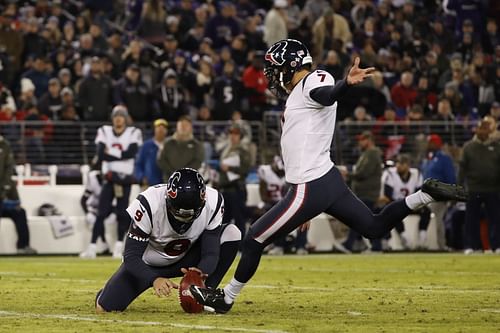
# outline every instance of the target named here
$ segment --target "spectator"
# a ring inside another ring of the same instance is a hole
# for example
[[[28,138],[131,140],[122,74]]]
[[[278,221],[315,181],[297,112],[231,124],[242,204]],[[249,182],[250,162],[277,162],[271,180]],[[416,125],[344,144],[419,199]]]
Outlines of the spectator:
[[[135,121],[146,121],[152,119],[152,106],[150,93],[147,85],[141,80],[139,68],[136,64],[131,64],[127,69],[123,78],[116,84],[115,91],[115,104],[121,104],[126,106],[130,116]]]
[[[43,164],[46,160],[46,153],[45,144],[49,139],[52,131],[51,127],[48,123],[48,117],[44,115],[41,115],[35,104],[28,103],[23,106],[23,109],[26,115],[24,120],[28,122],[26,125],[25,134],[26,155],[28,163],[37,164]]]
[[[436,94],[429,89],[429,80],[426,76],[421,76],[418,81],[417,89],[417,93],[414,102],[424,108],[424,114],[429,115],[433,113],[437,106],[437,98]]]
[[[163,183],[162,173],[157,163],[159,151],[162,150],[168,129],[168,122],[164,119],[158,119],[154,121],[154,137],[144,142],[144,144],[139,151],[135,165],[135,176],[142,188],[147,188],[147,187]]]
[[[274,0],[274,4],[273,7],[266,15],[264,23],[264,40],[269,47],[275,43],[288,37],[287,18],[287,14],[286,10],[288,6],[288,0]]]
[[[445,154],[442,149],[443,143],[442,137],[436,134],[432,134],[428,136],[428,142],[427,149],[428,153],[427,158],[424,162],[422,168],[424,179],[431,178],[450,184],[456,184],[456,177],[455,168],[451,157]],[[429,205],[430,210],[434,214],[437,239],[437,250],[445,250],[446,247],[443,218],[447,210],[447,202],[437,202]]]
[[[481,206],[484,204],[489,223],[490,244],[491,248],[495,253],[500,254],[500,142],[491,140],[490,135],[493,129],[492,122],[485,120],[481,120],[476,129],[474,138],[464,145],[462,158],[460,162],[459,175],[459,184],[465,184],[469,192],[469,199],[466,204],[465,223],[465,254],[470,254],[483,248],[480,241],[479,225],[479,221],[481,217]]]
[[[61,85],[61,89],[67,88],[74,92],[74,90],[72,82],[72,76],[71,71],[67,68],[61,68],[58,73],[57,78],[58,78]]]
[[[309,28],[313,27],[316,21],[321,18],[322,14],[325,12],[325,8],[327,8],[332,4],[326,0],[307,0],[303,8],[303,14],[306,18],[307,24]]]
[[[218,188],[223,195],[225,204],[225,213],[223,217],[223,223],[234,223],[244,236],[246,232],[246,201],[247,197],[246,184],[246,178],[248,174],[250,166],[250,155],[247,149],[241,144],[242,134],[241,127],[234,125],[229,128],[230,143],[221,154],[220,159],[220,172]]]
[[[248,101],[250,109],[246,118],[250,120],[260,120],[262,116],[262,112],[267,103],[266,93],[267,89],[267,80],[264,74],[263,67],[263,54],[257,52],[254,53],[251,65],[246,68],[243,73],[242,81]]]
[[[375,204],[380,194],[382,170],[382,154],[379,148],[375,146],[372,131],[363,131],[358,137],[358,142],[362,152],[357,161],[352,173],[347,176],[351,181],[351,187],[353,191],[363,203],[369,207],[373,211],[375,208]],[[351,229],[347,239],[344,243],[343,246],[350,251],[353,251],[354,243],[360,236],[357,232]],[[371,251],[382,251],[380,240],[371,239]]]
[[[176,127],[176,131],[171,137],[167,138],[159,154],[158,161],[158,165],[163,174],[163,180],[166,182],[174,171],[181,168],[190,168],[198,170],[204,160],[204,151],[203,144],[193,137],[193,127],[191,119],[187,116],[181,116],[177,122]]]
[[[104,233],[104,220],[110,215],[112,208],[112,203],[116,198],[116,208],[118,224],[118,236],[113,251],[113,258],[122,258],[124,236],[130,224],[130,218],[125,211],[128,204],[131,187],[133,182],[134,160],[137,154],[139,148],[142,144],[142,135],[141,130],[132,126],[127,126],[128,113],[125,107],[119,105],[114,108],[111,116],[112,120],[112,126],[104,125],[99,128],[95,139],[97,150],[98,162],[102,163],[101,171],[104,179],[102,189],[99,198],[99,203],[97,216],[92,231],[92,235],[90,243],[86,250],[79,254],[81,258],[92,259],[96,258],[96,242],[100,237],[105,242]]]
[[[104,121],[108,120],[111,113],[113,89],[111,80],[106,76],[103,75],[102,61],[97,57],[92,57],[91,66],[89,75],[83,79],[79,89],[78,99],[82,110],[84,120],[89,121]]]
[[[40,98],[46,91],[47,93],[49,77],[46,70],[47,69],[45,56],[39,55],[34,60],[32,64],[32,68],[25,72],[21,77],[30,79],[35,86],[35,97]]]
[[[186,102],[187,97],[184,89],[178,81],[178,77],[176,73],[173,69],[167,69],[164,74],[162,81],[156,91],[156,100],[158,104],[156,108],[158,111],[157,117],[164,118],[170,121],[177,121],[182,116],[187,114],[188,110],[188,106]]]
[[[33,18],[28,19],[24,26],[23,47],[22,61],[25,62],[30,57],[35,57],[45,55],[49,52],[50,49],[48,41],[43,38],[40,33],[40,24],[36,18],[32,17]]]
[[[494,18],[488,18],[487,21],[486,27],[486,31],[483,35],[482,42],[482,47],[484,52],[488,54],[493,54],[496,46],[500,44],[500,36],[497,23]]]
[[[204,56],[199,60],[198,65],[199,67],[194,76],[193,81],[190,88],[192,96],[192,103],[195,107],[199,107],[204,104],[209,104],[210,100],[210,96],[209,94],[211,91],[214,79],[214,75],[212,65],[212,60],[209,56]]]
[[[318,64],[324,58],[326,51],[332,49],[334,40],[338,39],[342,41],[344,47],[349,43],[351,43],[352,35],[347,20],[342,16],[334,12],[332,8],[327,8],[322,16],[314,24],[312,29],[313,37],[313,57],[318,60]]]
[[[391,89],[391,99],[395,106],[399,109],[405,114],[407,109],[413,104],[417,95],[417,90],[413,86],[413,74],[407,71],[402,73],[400,81],[395,85]]]
[[[38,106],[41,113],[45,115],[50,119],[54,120],[58,120],[60,117],[61,110],[63,107],[61,96],[60,94],[61,90],[61,86],[60,81],[56,78],[52,78],[49,81],[48,93],[47,91],[41,98]]]
[[[97,52],[101,54],[105,53],[108,49],[108,43],[105,37],[103,36],[101,27],[96,23],[92,23],[89,29],[89,33],[92,37],[93,42],[93,46],[96,50]]]
[[[239,109],[241,101],[242,89],[242,83],[235,75],[235,63],[231,60],[224,64],[222,76],[217,77],[214,83],[214,91],[213,96],[215,105],[214,106],[214,118],[217,120],[227,120],[230,118],[232,111]]]
[[[444,143],[452,143],[454,139],[455,125],[455,117],[452,111],[450,102],[447,98],[442,98],[438,104],[437,113],[430,118],[436,121],[440,121],[439,125],[433,125],[432,130],[444,136]]]
[[[9,142],[2,136],[0,134],[0,199],[3,201],[7,196],[7,191],[11,185],[13,172],[15,165],[14,157],[13,156]],[[0,204],[0,210],[2,208]]]
[[[3,199],[1,210],[1,218],[10,218],[14,223],[18,237],[16,245],[17,250],[17,254],[30,255],[38,254],[36,250],[30,246],[30,235],[27,221],[26,210],[21,205],[19,195],[17,189],[17,185],[15,181],[10,180],[10,184],[6,186],[8,188]]]
[[[500,102],[496,101],[491,104],[489,115],[497,122],[495,123],[500,123]]]
[[[213,47],[218,50],[220,47],[229,45],[234,37],[240,34],[241,30],[238,22],[235,17],[236,11],[234,4],[230,2],[221,2],[220,7],[220,14],[216,14],[215,16],[208,20],[205,29],[205,36],[209,37],[213,42]]]

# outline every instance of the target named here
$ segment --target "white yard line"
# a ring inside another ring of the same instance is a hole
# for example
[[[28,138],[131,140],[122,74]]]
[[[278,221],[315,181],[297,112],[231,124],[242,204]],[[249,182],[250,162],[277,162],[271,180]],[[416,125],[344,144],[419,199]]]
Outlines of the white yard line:
[[[268,333],[287,333],[286,331],[276,330],[254,329],[238,327],[227,327],[203,325],[195,325],[175,323],[166,323],[154,321],[138,321],[130,320],[108,319],[104,319],[93,317],[89,317],[74,315],[52,314],[41,314],[25,312],[4,311],[0,310],[0,317],[31,318],[57,319],[77,321],[95,322],[102,323],[113,323],[150,326],[161,326],[190,329],[203,330],[214,330],[234,332],[234,331],[241,332]]]
[[[500,314],[500,309],[480,309],[477,311],[484,312],[492,313],[496,313]]]

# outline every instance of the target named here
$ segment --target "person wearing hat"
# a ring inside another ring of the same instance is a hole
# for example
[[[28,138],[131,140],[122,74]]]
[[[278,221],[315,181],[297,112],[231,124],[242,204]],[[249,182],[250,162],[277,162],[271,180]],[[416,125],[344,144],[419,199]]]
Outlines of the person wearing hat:
[[[450,184],[456,184],[456,171],[452,160],[450,156],[444,153],[442,149],[443,141],[440,135],[436,134],[432,134],[427,137],[427,158],[424,162],[422,168],[424,179],[431,178]],[[435,217],[435,225],[437,236],[437,248],[433,249],[446,250],[446,243],[443,220],[447,209],[448,203],[446,202],[433,202],[428,206]],[[432,250],[434,246],[429,246]]]
[[[361,153],[354,167],[352,172],[348,174],[348,178],[351,182],[351,189],[362,202],[373,211],[375,207],[375,204],[379,197],[381,187],[382,165],[382,152],[375,144],[372,132],[367,130],[358,135],[358,143]],[[343,244],[346,249],[352,251],[354,246],[354,242],[361,236],[351,228],[348,238]],[[371,239],[371,251],[382,251],[380,239]]]
[[[113,103],[113,85],[111,79],[104,74],[102,63],[99,57],[92,57],[90,72],[82,81],[78,93],[78,101],[82,111],[83,120],[88,121],[104,121],[108,120]]]
[[[139,182],[142,188],[146,188],[153,185],[163,183],[162,172],[157,163],[158,153],[162,149],[168,130],[168,122],[164,119],[157,119],[153,122],[154,134],[152,138],[145,141],[142,147],[140,148],[135,165],[135,177]]]
[[[489,224],[488,228],[491,248],[495,253],[500,254],[500,142],[491,140],[490,136],[493,131],[493,124],[491,119],[485,118],[479,122],[475,130],[475,135],[472,140],[465,143],[459,169],[459,184],[465,184],[470,193],[469,199],[466,203],[465,224],[465,254],[470,254],[477,250],[481,251],[483,248],[480,239],[480,232],[481,206],[484,205]]]
[[[127,68],[124,75],[117,83],[115,87],[115,95],[114,102],[117,104],[122,104],[126,106],[131,118],[135,121],[149,121],[152,117],[152,99],[150,95],[150,91],[148,86],[141,78],[139,66],[133,62]]]
[[[99,203],[96,220],[93,227],[91,241],[87,249],[79,255],[83,258],[92,259],[96,257],[96,243],[99,237],[105,242],[104,231],[104,220],[110,213],[112,209],[112,203],[116,198],[116,208],[118,224],[118,239],[114,246],[113,255],[114,258],[121,258],[123,249],[123,240],[125,233],[128,228],[130,220],[126,212],[129,202],[129,197],[132,183],[134,182],[133,174],[134,170],[135,158],[139,148],[142,144],[142,133],[140,129],[132,126],[127,126],[127,122],[129,117],[126,107],[119,105],[114,107],[111,115],[112,125],[103,125],[98,129],[95,141],[97,148],[98,163],[102,162],[101,171],[104,179],[101,192],[99,198]]]
[[[45,115],[52,120],[58,120],[60,117],[60,112],[63,107],[62,99],[60,94],[61,90],[61,85],[59,79],[55,78],[51,78],[49,81],[49,87],[47,92],[41,97],[39,102],[38,107],[41,113]]]
[[[191,168],[197,170],[201,167],[205,155],[204,150],[203,143],[196,139],[193,134],[193,127],[191,118],[188,116],[181,116],[176,124],[176,131],[171,137],[167,138],[158,156],[158,164],[163,174],[163,178],[166,183],[170,176],[175,170],[183,168]]]
[[[220,173],[219,177],[218,188],[223,195],[225,203],[225,213],[223,219],[223,223],[234,223],[239,229],[243,237],[246,231],[246,200],[247,196],[246,187],[246,178],[249,172],[251,158],[250,153],[247,149],[241,142],[243,135],[242,127],[234,123],[228,130],[229,136],[229,144],[222,152],[220,158]]]

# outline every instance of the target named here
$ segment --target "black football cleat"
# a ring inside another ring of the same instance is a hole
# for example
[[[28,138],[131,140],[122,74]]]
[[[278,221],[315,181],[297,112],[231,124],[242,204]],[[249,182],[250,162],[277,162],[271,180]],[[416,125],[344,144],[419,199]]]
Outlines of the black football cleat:
[[[423,192],[428,194],[437,201],[468,201],[468,194],[466,190],[461,186],[453,184],[449,184],[441,182],[435,179],[430,178],[425,180],[421,188]]]
[[[201,304],[208,308],[213,309],[216,313],[223,314],[228,312],[234,303],[228,304],[224,301],[225,294],[223,289],[217,289],[203,288],[193,285],[191,285],[189,289],[194,298]]]

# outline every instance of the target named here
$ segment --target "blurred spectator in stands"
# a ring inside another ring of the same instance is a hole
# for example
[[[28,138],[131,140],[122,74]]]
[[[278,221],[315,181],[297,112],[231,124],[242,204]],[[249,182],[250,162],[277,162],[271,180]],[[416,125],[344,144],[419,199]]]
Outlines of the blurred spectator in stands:
[[[274,0],[273,4],[273,8],[267,13],[264,22],[264,40],[269,47],[278,41],[288,38],[287,18],[287,14],[288,0]]]
[[[391,89],[391,99],[395,106],[404,114],[406,114],[406,110],[413,104],[417,95],[417,90],[413,86],[413,74],[408,71],[401,73],[400,81],[394,85]]]
[[[10,113],[14,113],[17,109],[14,97],[12,95],[11,91],[7,88],[1,80],[0,83],[0,111],[4,113],[8,109]]]
[[[191,102],[195,107],[199,107],[205,104],[209,104],[211,99],[210,92],[211,92],[214,79],[214,74],[212,66],[212,59],[207,56],[203,56],[198,63],[198,69],[195,74],[191,84],[190,89],[192,99]]]
[[[126,70],[124,75],[117,83],[115,87],[115,94],[114,103],[125,105],[133,121],[147,121],[152,119],[152,99],[147,85],[141,80],[139,68],[137,65],[132,63]]]
[[[462,39],[458,44],[456,48],[456,50],[461,56],[464,63],[470,63],[472,59],[474,51],[473,39],[472,34],[468,33],[467,33],[463,35]]]
[[[365,205],[372,211],[375,209],[375,204],[380,194],[382,170],[382,154],[380,150],[375,144],[373,135],[371,131],[364,131],[357,137],[359,146],[362,152],[355,165],[352,172],[348,174],[348,178],[351,182],[351,186],[352,190]],[[361,235],[351,228],[347,239],[343,244],[347,250],[352,251],[354,246],[355,241],[359,239]],[[382,251],[380,239],[371,239],[371,251]]]
[[[237,14],[239,18],[244,19],[250,16],[254,15],[254,14],[256,10],[257,9],[255,4],[250,0],[238,0],[236,6],[237,10]]]
[[[38,109],[35,104],[28,103],[23,106],[23,109],[26,115],[24,120],[27,121],[25,132],[25,145],[27,162],[34,164],[43,164],[46,160],[45,143],[48,139],[52,129],[47,125],[43,125],[42,122],[48,122],[48,117],[40,114]],[[34,124],[30,122],[37,122]]]
[[[491,104],[489,115],[495,120],[497,124],[500,124],[500,102],[496,101]]]
[[[73,92],[69,87],[66,87],[62,89],[60,93],[61,99],[63,106],[70,105],[75,106],[75,110],[76,109],[74,97],[74,93]]]
[[[241,68],[247,65],[248,61],[249,53],[252,50],[249,45],[248,46],[246,42],[255,43],[260,46],[255,49],[258,50],[263,50],[266,48],[261,35],[257,35],[253,36],[250,36],[250,38],[255,37],[255,40],[250,39],[247,41],[247,37],[244,35],[240,35],[234,38],[231,44],[231,49],[232,57],[236,64]]]
[[[6,198],[8,190],[11,185],[13,172],[14,171],[15,163],[13,153],[12,154],[10,143],[0,134],[0,198],[2,201]],[[0,201],[0,211],[2,206]]]
[[[217,140],[222,141],[225,139],[218,135],[218,130],[219,126],[208,123],[213,120],[211,111],[209,107],[204,105],[199,108],[196,120],[204,122],[199,128],[198,136],[203,143],[204,151],[204,165],[210,162],[214,153],[214,144]]]
[[[1,212],[0,214],[2,218],[10,218],[14,223],[18,238],[17,243],[16,241],[17,254],[30,255],[37,254],[37,251],[30,246],[30,234],[27,222],[26,210],[21,205],[16,182],[9,179],[7,184],[5,184],[6,191],[2,197]],[[14,164],[13,160],[11,164]]]
[[[414,103],[419,105],[423,107],[424,114],[428,115],[432,115],[437,106],[437,97],[435,93],[429,88],[429,79],[425,76],[421,76],[418,81],[416,97],[415,98]]]
[[[143,47],[141,41],[137,40],[138,39],[133,39],[129,44],[125,51],[122,55],[122,70],[125,70],[130,64],[134,63],[139,66],[141,61],[141,54]]]
[[[62,90],[63,89],[67,87],[69,89],[73,92],[74,92],[74,90],[72,82],[72,76],[71,71],[67,68],[63,68],[59,70],[57,77],[58,78],[61,85]]]
[[[439,97],[439,99],[447,99],[450,103],[452,110],[459,114],[463,114],[468,113],[463,103],[462,95],[458,89],[458,85],[453,82],[448,82],[445,87],[443,92]],[[431,118],[434,114],[430,114]]]
[[[159,0],[145,0],[142,9],[141,19],[137,28],[137,34],[144,39],[150,43],[156,45],[160,45],[165,37],[166,31],[166,27],[167,11],[165,10],[163,2]]]
[[[218,13],[213,17],[209,19],[205,27],[205,36],[209,37],[213,42],[213,46],[216,50],[223,46],[229,45],[234,37],[240,34],[241,30],[238,22],[235,17],[236,15],[235,5],[228,1],[220,2],[220,13]]]
[[[24,105],[28,103],[35,105],[37,104],[37,99],[35,95],[35,87],[33,83],[30,79],[26,78],[22,78],[21,81],[21,94],[17,100],[18,102],[17,106],[20,108]]]
[[[242,84],[235,74],[235,64],[231,59],[224,64],[222,75],[216,78],[214,84],[213,96],[214,102],[214,119],[219,120],[228,120],[230,117],[232,112],[240,108],[242,95]]]
[[[185,52],[178,50],[175,55],[173,62],[170,68],[176,73],[178,80],[179,84],[183,87],[187,87],[192,80],[194,74],[192,70],[187,61],[188,56]]]
[[[361,49],[363,48],[367,40],[373,41],[374,48],[378,50],[383,43],[382,39],[384,38],[375,29],[375,19],[372,17],[370,17],[365,20],[363,24],[363,28],[358,28],[354,33],[353,40],[353,44],[356,48]]]
[[[491,123],[492,131],[489,136],[489,140],[494,141],[500,141],[500,131],[498,128],[498,122],[494,117],[490,115],[486,115],[483,119],[485,122],[489,122]]]
[[[446,143],[451,143],[454,138],[455,120],[455,116],[451,107],[450,100],[443,98],[438,101],[437,113],[432,116],[430,120],[439,121],[439,124],[433,125],[432,130],[437,133],[443,136],[443,141]]]
[[[105,53],[108,49],[108,43],[106,39],[103,35],[101,26],[100,26],[96,23],[92,23],[89,29],[89,33],[92,37],[93,42],[93,46],[99,54],[101,54]]]
[[[317,20],[321,18],[321,17],[325,11],[325,9],[332,5],[329,1],[325,0],[306,0],[303,9],[303,14],[306,18],[307,23],[309,28],[313,27]]]
[[[58,120],[60,117],[60,112],[63,106],[61,96],[60,97],[61,87],[60,82],[57,78],[53,78],[49,80],[49,84],[48,91],[39,99],[38,107],[41,113],[45,115],[50,119],[54,120]]]
[[[75,32],[74,23],[70,21],[69,21],[64,24],[62,34],[61,46],[68,49],[70,48],[74,48],[75,46],[76,37]]]
[[[436,134],[432,134],[428,136],[427,152],[428,152],[427,158],[423,161],[422,170],[424,179],[431,178],[450,184],[456,184],[456,174],[454,165],[451,157],[444,153],[442,149],[443,141],[440,135]],[[447,210],[447,202],[437,202],[429,205],[430,210],[434,214],[437,238],[437,250],[446,250],[444,226],[443,222],[444,216]]]
[[[225,210],[223,219],[223,223],[234,223],[239,229],[243,236],[246,232],[246,221],[247,223],[246,204],[247,195],[246,186],[246,179],[248,175],[250,166],[250,154],[246,148],[241,144],[242,135],[242,131],[240,127],[236,125],[232,125],[229,129],[230,144],[225,148],[220,157],[220,173],[219,177],[218,188],[221,192],[224,198],[225,206]]]
[[[475,118],[482,117],[488,113],[490,106],[495,100],[495,96],[494,89],[493,85],[489,84],[485,78],[480,71],[480,67],[475,70],[471,70],[469,74],[469,78],[463,83],[470,89],[472,108],[471,112],[468,113]]]
[[[125,51],[124,45],[123,47],[121,35],[117,32],[113,32],[107,39],[107,43],[109,47],[106,51],[106,55],[113,64],[114,71],[113,76],[117,76],[118,72],[122,67],[121,62],[122,64],[122,55]]]
[[[246,96],[248,99],[249,109],[246,118],[250,120],[260,120],[262,116],[262,112],[267,104],[266,92],[267,90],[267,80],[264,74],[263,67],[263,58],[264,54],[261,52],[254,52],[251,65],[246,68],[243,73],[242,80]]]
[[[138,181],[141,187],[144,188],[158,184],[163,183],[162,172],[157,163],[159,152],[163,147],[164,142],[166,138],[168,127],[168,122],[164,119],[158,119],[153,122],[154,128],[154,136],[150,139],[144,142],[143,146],[140,148],[135,165],[135,177]]]
[[[345,68],[344,68],[340,62],[339,56],[338,56],[337,52],[333,50],[329,50],[325,57],[324,61],[318,65],[318,68],[324,70],[328,72],[337,80],[339,80],[344,77]]]
[[[233,125],[239,128],[241,132],[241,138],[240,143],[248,148],[248,146],[252,141],[252,129],[250,124],[247,120],[243,119],[243,116],[241,112],[237,110],[234,110],[230,116],[232,124]]]
[[[79,36],[79,44],[78,51],[81,57],[86,63],[88,58],[99,55],[97,51],[94,47],[92,35],[91,36],[89,33],[85,33]]]
[[[89,27],[88,16],[86,15],[77,15],[75,19],[75,27],[76,35],[79,36],[80,36],[88,32]]]
[[[351,19],[354,24],[355,29],[360,29],[364,25],[366,25],[366,22],[371,20],[373,24],[373,17],[375,13],[375,8],[374,3],[369,0],[360,0],[353,6],[350,13]]]
[[[196,19],[194,11],[194,5],[192,0],[181,0],[176,6],[173,10],[173,14],[177,16],[180,20],[179,25],[179,29],[183,34],[187,31],[193,27],[196,22]]]
[[[181,46],[183,50],[189,51],[193,52],[197,50],[204,36],[204,25],[200,23],[196,23],[191,29],[189,29],[187,33],[181,41]]]
[[[426,57],[421,59],[418,64],[422,73],[422,77],[424,77],[428,79],[427,85],[428,89],[434,92],[437,88],[437,86],[441,72],[438,62],[439,60],[438,54],[434,51],[428,51],[425,56]]]
[[[259,16],[249,16],[245,21],[244,30],[242,35],[239,36],[246,41],[246,46],[251,50],[262,50],[266,49],[266,44],[263,40],[263,33],[259,26],[260,19]],[[237,63],[240,65],[242,64],[239,62]],[[232,44],[233,46],[234,42],[233,40]]]
[[[102,62],[98,57],[93,57],[91,63],[90,73],[85,77],[80,85],[78,99],[80,105],[82,109],[83,119],[87,121],[104,121],[108,120],[111,113],[111,109],[113,101],[113,88],[112,83],[109,77],[103,75]]]
[[[462,158],[460,162],[459,175],[459,184],[464,184],[469,192],[469,199],[466,204],[465,223],[465,254],[469,254],[476,250],[483,249],[480,239],[479,224],[481,216],[481,206],[484,205],[489,224],[490,244],[492,250],[496,253],[500,254],[500,141],[494,141],[489,138],[494,129],[492,121],[482,120],[479,123],[475,131],[475,137],[464,145]]]
[[[38,19],[34,18],[29,18],[24,27],[23,46],[22,61],[25,62],[30,57],[41,56],[47,54],[50,50],[48,41],[43,38],[40,33],[40,25]]]
[[[500,36],[497,23],[494,18],[491,17],[487,19],[486,30],[483,35],[482,42],[482,47],[484,52],[488,54],[493,54],[497,45],[500,45]]]
[[[397,116],[395,107],[391,104],[387,104],[385,108],[383,116],[376,118],[378,122],[373,129],[373,133],[377,141],[384,149],[384,159],[390,159],[399,153],[402,146],[406,139],[402,131],[402,126],[401,128],[403,118]]]
[[[304,18],[304,17],[299,6],[295,0],[287,0],[286,19],[288,34],[289,38],[297,38],[295,36],[298,32],[300,26]]]
[[[193,136],[193,127],[191,118],[187,116],[181,116],[177,122],[175,132],[171,137],[167,138],[158,157],[158,165],[163,174],[163,180],[166,182],[170,176],[175,170],[186,167],[198,170],[204,160],[204,151],[203,144]]]
[[[455,46],[453,38],[453,34],[449,31],[444,23],[443,24],[444,17],[439,15],[434,20],[431,24],[432,29],[429,37],[428,35],[428,40],[433,43],[438,43],[441,47],[442,51],[446,54],[451,53],[454,49]]]
[[[162,45],[162,54],[158,56],[156,60],[158,62],[160,70],[164,70],[170,67],[173,67],[174,63],[174,58],[178,50],[178,42],[174,35],[168,33],[164,39]]]
[[[333,9],[329,8],[323,10],[323,14],[314,24],[312,29],[314,46],[313,51],[313,57],[317,59],[317,63],[321,62],[327,51],[333,48],[333,43],[335,39],[341,40],[344,46],[351,42],[352,36],[347,20],[341,15],[334,13]]]
[[[428,131],[428,126],[420,122],[426,120],[422,106],[418,104],[414,104],[410,109],[407,116],[407,126],[404,127],[404,132],[405,140],[401,149],[401,151],[411,156],[412,162],[411,164],[417,165],[425,158],[427,147],[427,139],[426,134]]]
[[[16,8],[9,8],[9,5],[6,10],[0,16],[0,45],[2,45],[9,56],[11,62],[12,68],[12,73],[15,73],[21,66],[21,58],[23,51],[23,37],[21,29],[19,28],[19,24],[16,24],[15,20]]]
[[[38,99],[47,91],[48,87],[49,76],[46,70],[47,66],[46,65],[46,58],[42,55],[38,55],[40,56],[36,56],[32,64],[31,68],[22,74],[22,78],[26,78],[30,79],[35,86],[35,95]]]
[[[58,72],[64,67],[65,67],[68,60],[67,57],[67,51],[61,48],[58,48],[54,54],[52,54],[51,59],[53,67],[53,72],[52,70],[51,76],[57,76]]]
[[[58,126],[51,141],[47,147],[48,152],[54,160],[64,160],[65,163],[70,164],[83,164],[82,129],[83,129],[81,123],[79,122],[80,118],[74,105],[70,103],[68,104],[64,104],[60,112],[60,121],[64,121],[65,123]]]
[[[162,81],[156,90],[155,96],[158,104],[157,109],[157,117],[166,119],[170,121],[177,121],[178,118],[188,113],[187,97],[183,87],[178,81],[177,73],[172,69],[167,69],[164,74]]]

